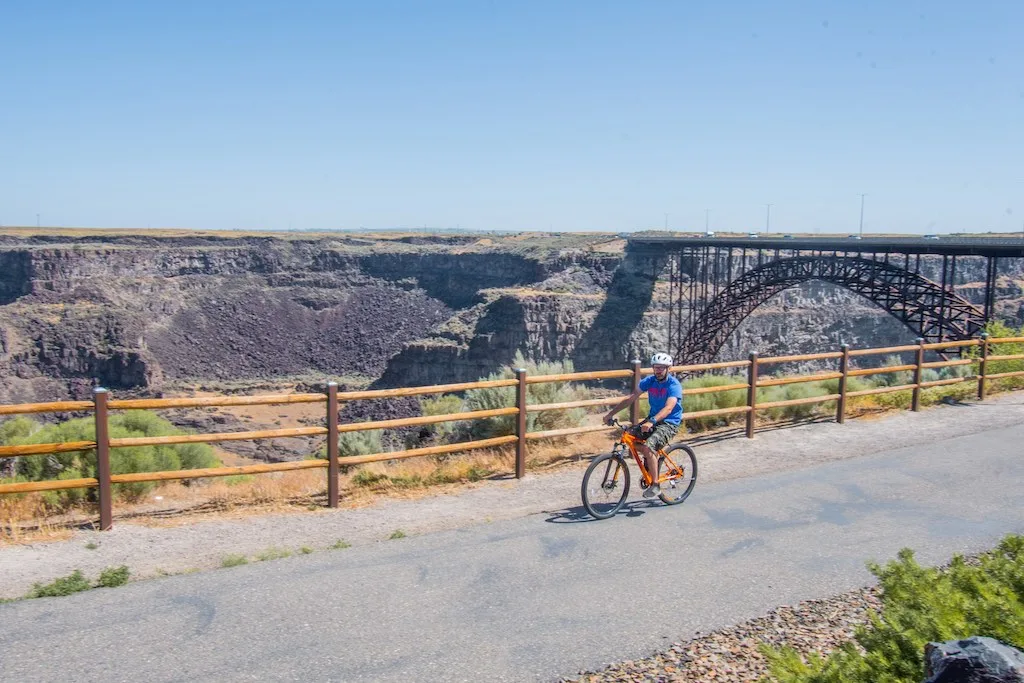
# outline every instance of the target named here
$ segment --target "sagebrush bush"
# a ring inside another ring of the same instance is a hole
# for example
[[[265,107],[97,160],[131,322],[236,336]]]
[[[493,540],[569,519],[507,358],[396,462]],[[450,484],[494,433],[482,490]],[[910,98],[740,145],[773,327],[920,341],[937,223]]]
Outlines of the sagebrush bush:
[[[515,407],[516,387],[490,387],[466,391],[463,398],[451,395],[420,401],[424,414],[434,415]],[[516,415],[508,415],[463,422],[442,423],[432,426],[433,435],[442,440],[482,439],[515,434]],[[574,373],[574,366],[571,360],[536,363],[525,359],[518,351],[511,365],[480,380],[487,381],[515,379],[515,368],[525,368],[529,376]],[[527,400],[529,404],[540,404],[568,402],[584,398],[584,392],[568,381],[527,385]],[[542,431],[574,427],[582,424],[587,412],[582,409],[570,409],[527,414],[527,431]]]
[[[870,376],[873,384],[878,387],[898,386],[913,383],[913,371],[909,370],[890,372]],[[888,355],[879,367],[893,367],[910,364],[912,361],[906,361],[899,355]]]
[[[703,394],[687,395],[687,389],[725,386],[745,382],[747,377],[706,375],[702,377],[685,380],[683,384],[683,403],[684,413],[744,406],[747,401],[747,389],[741,389]],[[686,421],[687,427],[693,431],[702,431],[726,424],[731,420],[742,419],[742,413],[733,415],[716,416]],[[646,402],[641,407],[641,415],[646,415],[650,408]]]
[[[340,457],[374,454],[384,452],[382,440],[382,429],[358,432],[346,432],[339,435],[338,444]]]
[[[370,430],[366,431],[341,433],[338,438],[338,450],[340,459],[349,456],[367,455],[381,453],[387,450],[384,446],[382,435],[384,430]],[[327,446],[325,442],[314,454],[307,455],[305,459],[327,459]],[[341,468],[343,472],[347,471],[351,466]]]
[[[812,656],[805,660],[792,648],[761,647],[769,662],[771,679],[780,683],[874,683],[878,681],[897,683],[918,683],[924,679],[924,645],[930,641],[945,641],[979,635],[992,637],[1019,648],[1024,647],[1024,536],[1008,535],[994,551],[982,554],[976,563],[968,563],[963,556],[956,555],[947,569],[924,568],[917,564],[910,549],[902,549],[896,559],[883,566],[870,562],[867,567],[878,578],[882,593],[882,613],[870,615],[870,625],[857,628],[853,642],[844,643],[827,658]]]
[[[220,465],[210,446],[203,444],[178,444],[110,449],[111,473],[116,474],[205,468]],[[91,441],[95,440],[95,424],[93,418],[81,418],[44,426],[21,417],[0,425],[0,442],[4,445],[18,445]],[[96,477],[95,451],[89,450],[39,456],[26,456],[16,459],[14,475],[24,481],[65,480]],[[110,438],[132,438],[184,434],[164,418],[146,411],[113,412],[109,419]],[[48,507],[59,510],[87,500],[95,500],[96,490],[79,488],[43,493],[44,499]],[[127,500],[138,500],[155,486],[155,481],[114,485],[115,496]]]
[[[435,416],[453,414],[464,412],[463,401],[460,397],[453,395],[444,395],[434,398],[420,399],[421,414],[425,416]],[[432,424],[428,431],[432,432],[440,441],[453,441],[458,438],[460,431],[464,431],[465,426],[459,422],[446,422]]]

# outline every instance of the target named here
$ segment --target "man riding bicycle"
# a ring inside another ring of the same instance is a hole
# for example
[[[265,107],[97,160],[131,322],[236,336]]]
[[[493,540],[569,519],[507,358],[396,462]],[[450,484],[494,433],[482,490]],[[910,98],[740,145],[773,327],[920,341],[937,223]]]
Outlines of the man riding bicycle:
[[[647,392],[650,409],[649,414],[639,426],[639,436],[646,435],[645,441],[637,443],[637,450],[643,455],[646,469],[652,475],[654,483],[644,491],[643,497],[650,498],[657,496],[661,493],[660,486],[657,482],[660,475],[656,452],[666,446],[679,430],[682,420],[682,384],[668,372],[673,360],[671,356],[665,353],[655,353],[650,360],[654,374],[641,379],[637,390],[610,410],[603,421],[610,425],[618,412],[634,403],[643,392]]]

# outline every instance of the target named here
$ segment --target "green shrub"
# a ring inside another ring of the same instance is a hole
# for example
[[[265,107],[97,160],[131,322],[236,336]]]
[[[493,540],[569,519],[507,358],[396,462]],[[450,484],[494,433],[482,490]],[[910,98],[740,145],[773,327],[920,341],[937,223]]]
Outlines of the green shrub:
[[[463,401],[460,397],[453,395],[444,395],[434,398],[420,399],[420,405],[422,416],[433,416],[453,414],[464,412]],[[445,422],[431,425],[427,429],[439,439],[445,442],[457,441],[460,432],[464,429],[459,422]]]
[[[351,478],[351,483],[356,486],[363,487],[372,487],[381,483],[386,483],[389,479],[388,475],[382,473],[378,473],[367,469],[361,469]]]
[[[227,555],[222,560],[221,566],[227,568],[248,564],[248,558],[242,555]]]
[[[256,556],[256,560],[261,561],[267,561],[286,558],[291,556],[292,554],[291,550],[275,547],[270,547],[261,552]]]
[[[986,364],[986,374],[996,374],[1006,372],[1024,371],[1024,360],[1011,360],[1007,361],[991,361]],[[1018,330],[1001,322],[991,322],[986,329],[991,338],[1019,337],[1024,335],[1024,324]],[[989,346],[989,355],[1013,355],[1024,354],[1024,341],[1015,343],[994,344]],[[990,384],[991,388],[1004,390],[1024,387],[1024,376],[995,379]]]
[[[747,389],[740,389],[710,393],[688,395],[687,391],[691,389],[726,386],[746,382],[746,377],[708,375],[683,381],[683,400],[684,414],[717,409],[731,408],[746,405],[747,399]],[[684,422],[691,431],[702,431],[727,424],[733,420],[742,419],[742,413],[701,418]],[[642,416],[649,412],[649,404],[644,398],[640,408]]]
[[[75,570],[72,574],[66,577],[59,578],[48,584],[36,583],[28,596],[30,598],[66,596],[74,593],[88,590],[92,587],[80,570]]]
[[[113,474],[204,468],[219,465],[212,448],[204,444],[179,444],[112,449],[110,453],[111,469]],[[96,477],[95,451],[90,450],[17,458],[14,474],[26,481],[65,480]],[[93,418],[81,418],[41,427],[22,418],[9,421],[0,426],[0,444],[13,445],[91,441],[95,439],[95,424]],[[129,411],[110,414],[109,426],[110,438],[126,438],[164,436],[183,433],[165,419],[147,411]],[[52,508],[63,509],[88,500],[95,500],[95,489],[69,489],[62,491],[51,491],[44,494],[44,501]],[[137,500],[155,487],[154,481],[114,485],[115,496],[127,500]]]
[[[130,574],[129,568],[123,564],[123,566],[107,568],[101,572],[98,583],[98,587],[115,587],[123,585],[128,581]]]
[[[899,386],[909,384],[913,382],[913,371],[909,370],[891,372],[869,376],[873,384],[877,387]],[[902,365],[910,364],[910,362],[905,360],[899,355],[888,355],[879,367],[894,367]]]
[[[449,439],[460,440],[464,438],[482,439],[515,434],[516,415],[508,415],[467,422],[448,424],[465,426],[458,428],[448,430]],[[492,387],[468,390],[461,404],[464,411],[477,411],[511,407],[515,405],[516,387]],[[544,431],[578,426],[582,424],[586,414],[584,409],[531,412],[527,416],[527,431]],[[529,404],[542,404],[567,402],[580,399],[583,393],[574,384],[563,382],[553,382],[527,385],[527,400]],[[572,361],[534,363],[526,360],[518,351],[512,365],[486,377],[481,381],[490,381],[515,378],[515,368],[524,368],[529,375],[565,374],[575,372]],[[429,404],[432,410],[446,410],[456,404],[448,397],[441,397],[446,402]]]
[[[385,452],[382,440],[382,429],[356,432],[344,432],[339,435],[338,439],[339,457],[375,454]],[[325,444],[314,454],[305,458],[327,460],[327,449]]]
[[[768,387],[759,391],[758,403],[765,403],[800,399],[827,395],[831,393],[825,381],[817,382],[798,383]],[[769,408],[761,413],[772,419],[801,419],[825,412],[834,412],[836,405],[832,402],[822,402]]]
[[[18,440],[26,439],[39,429],[40,425],[32,420],[24,416],[17,416],[0,424],[0,444],[8,445],[13,444]]]
[[[871,397],[876,405],[884,409],[907,409],[911,407],[912,403],[912,389],[883,394],[874,395]]]
[[[386,451],[382,443],[382,430],[371,430],[359,432],[346,432],[339,435],[339,457],[375,454]]]
[[[872,683],[879,681],[898,683],[918,683],[924,679],[924,645],[930,641],[944,641],[976,635],[990,636],[1017,647],[1024,645],[1024,536],[1009,535],[995,549],[980,556],[978,562],[968,562],[960,555],[955,556],[947,569],[923,568],[917,564],[911,549],[904,549],[884,567],[869,562],[868,568],[878,578],[882,593],[882,613],[870,615],[870,625],[856,629],[854,641],[842,645],[827,658],[812,656],[805,662],[793,648],[762,648],[769,662],[771,679],[784,683]]]

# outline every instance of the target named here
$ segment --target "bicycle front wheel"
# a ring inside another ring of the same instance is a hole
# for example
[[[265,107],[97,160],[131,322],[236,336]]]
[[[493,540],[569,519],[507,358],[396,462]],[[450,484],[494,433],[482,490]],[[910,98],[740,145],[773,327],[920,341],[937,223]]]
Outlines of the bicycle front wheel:
[[[681,503],[690,495],[696,483],[698,468],[695,452],[688,445],[681,443],[676,443],[665,449],[666,456],[659,457],[659,470],[667,479],[661,483],[661,492],[660,499],[669,506]]]
[[[584,506],[591,515],[598,519],[606,519],[614,515],[623,505],[627,497],[630,483],[630,472],[626,463],[618,454],[608,453],[595,458],[587,469],[582,482],[581,493]]]

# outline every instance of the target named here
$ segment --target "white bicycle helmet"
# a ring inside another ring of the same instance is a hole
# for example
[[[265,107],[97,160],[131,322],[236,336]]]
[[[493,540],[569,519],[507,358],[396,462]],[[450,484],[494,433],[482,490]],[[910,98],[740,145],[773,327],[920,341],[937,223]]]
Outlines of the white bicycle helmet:
[[[651,365],[664,365],[671,366],[673,361],[672,356],[666,353],[655,353],[651,358]]]

